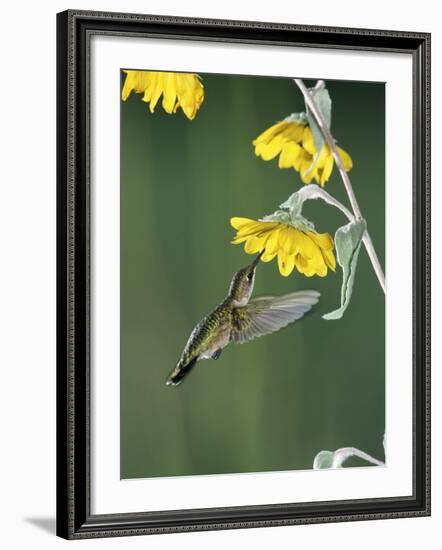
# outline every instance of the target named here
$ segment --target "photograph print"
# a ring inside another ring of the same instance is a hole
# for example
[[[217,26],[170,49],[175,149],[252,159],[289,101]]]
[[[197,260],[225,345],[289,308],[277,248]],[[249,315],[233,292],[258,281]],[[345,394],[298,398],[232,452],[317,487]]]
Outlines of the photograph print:
[[[121,331],[120,412],[120,477],[125,479],[360,467],[382,467],[386,464],[385,389],[385,83],[293,78],[163,72],[149,66],[121,69],[120,296]]]

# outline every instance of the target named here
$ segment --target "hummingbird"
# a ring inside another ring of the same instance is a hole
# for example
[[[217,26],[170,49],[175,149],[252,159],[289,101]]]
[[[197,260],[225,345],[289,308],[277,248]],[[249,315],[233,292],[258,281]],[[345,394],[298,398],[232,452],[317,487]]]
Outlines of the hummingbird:
[[[224,348],[231,342],[241,344],[252,340],[260,336],[272,333],[303,317],[318,301],[320,293],[314,290],[306,290],[294,292],[277,297],[265,296],[250,299],[254,288],[256,268],[263,251],[256,257],[252,263],[238,271],[233,277],[226,298],[197,324],[191,333],[177,364],[166,379],[166,385],[177,386],[191,370],[199,360],[219,358]]]

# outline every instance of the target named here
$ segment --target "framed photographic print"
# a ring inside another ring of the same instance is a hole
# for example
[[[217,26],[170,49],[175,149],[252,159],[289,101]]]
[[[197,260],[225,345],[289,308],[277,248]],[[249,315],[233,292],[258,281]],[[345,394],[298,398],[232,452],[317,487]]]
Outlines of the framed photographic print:
[[[57,68],[58,211],[57,534],[68,539],[417,516],[430,514],[430,203],[430,35],[417,33],[71,11],[58,14]]]

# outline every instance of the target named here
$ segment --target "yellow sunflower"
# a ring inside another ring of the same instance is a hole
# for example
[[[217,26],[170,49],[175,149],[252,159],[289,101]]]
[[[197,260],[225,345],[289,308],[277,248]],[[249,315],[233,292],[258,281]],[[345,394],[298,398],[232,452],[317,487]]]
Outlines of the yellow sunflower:
[[[267,161],[273,159],[279,154],[278,168],[294,168],[300,175],[303,182],[307,185],[314,180],[323,187],[329,179],[333,169],[334,161],[333,155],[328,145],[323,146],[316,163],[312,166],[315,159],[316,149],[312,132],[308,124],[292,120],[289,118],[275,124],[258,136],[253,142],[256,155]],[[341,148],[337,147],[340,156],[346,171],[350,171],[353,164],[350,155]]]
[[[244,249],[247,254],[254,254],[265,250],[260,259],[264,262],[268,262],[277,257],[279,270],[282,276],[289,276],[295,267],[301,273],[309,277],[316,275],[322,277],[326,276],[329,268],[335,271],[336,262],[333,250],[334,245],[332,237],[327,233],[316,233],[315,231],[298,229],[291,225],[280,222],[264,221],[238,217],[234,217],[229,221],[237,233],[232,242],[234,244],[245,243]]]
[[[125,102],[133,90],[137,93],[144,93],[142,100],[149,104],[150,111],[153,112],[161,96],[163,95],[162,106],[165,111],[170,114],[176,113],[180,106],[188,119],[193,120],[204,99],[204,88],[198,75],[189,73],[141,71],[125,70],[126,76],[122,92],[122,100]]]

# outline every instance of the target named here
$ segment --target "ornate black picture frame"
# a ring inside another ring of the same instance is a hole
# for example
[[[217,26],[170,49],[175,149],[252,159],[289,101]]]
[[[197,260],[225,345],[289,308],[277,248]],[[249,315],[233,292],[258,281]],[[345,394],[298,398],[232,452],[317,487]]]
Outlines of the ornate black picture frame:
[[[223,529],[422,516],[430,515],[430,34],[418,33],[233,21],[194,19],[159,16],[92,12],[69,10],[57,15],[57,255],[57,535],[72,539]],[[90,506],[90,344],[90,255],[89,232],[91,216],[89,190],[89,44],[93,34],[163,38],[167,39],[232,42],[411,54],[413,59],[413,314],[413,496],[406,497],[199,509],[93,515]]]

